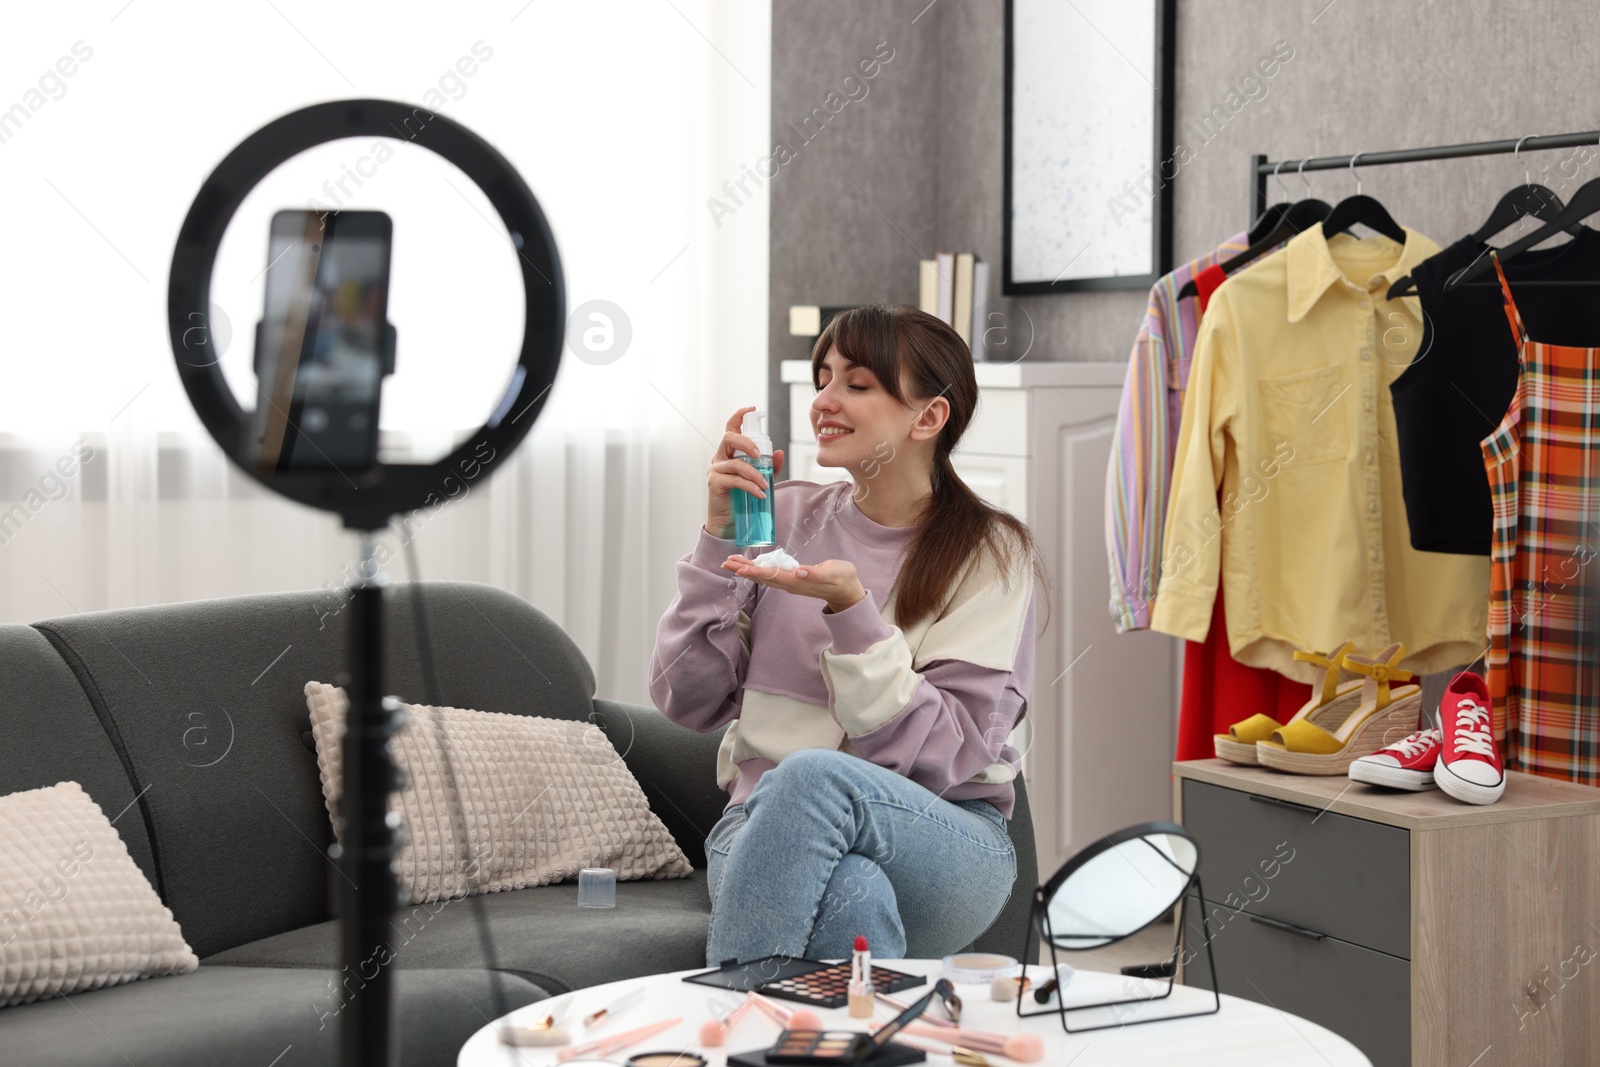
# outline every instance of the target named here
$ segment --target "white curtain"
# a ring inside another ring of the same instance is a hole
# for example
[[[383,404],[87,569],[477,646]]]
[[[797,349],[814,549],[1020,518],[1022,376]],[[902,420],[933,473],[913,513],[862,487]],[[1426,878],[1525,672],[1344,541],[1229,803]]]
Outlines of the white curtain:
[[[401,540],[413,539],[424,578],[484,581],[521,595],[561,624],[593,664],[600,695],[647,703],[647,666],[656,623],[676,588],[674,562],[690,549],[705,515],[705,470],[730,412],[766,398],[768,203],[764,184],[719,225],[706,203],[770,150],[770,4],[713,0],[649,0],[566,6],[541,0],[450,6],[281,0],[253,5],[112,3],[89,15],[78,5],[38,5],[14,12],[0,51],[19,108],[0,118],[0,190],[9,208],[0,343],[0,622],[25,622],[110,608],[282,590],[338,588],[353,563],[357,542],[331,515],[292,504],[263,489],[226,462],[189,410],[166,335],[165,300],[172,245],[195,191],[225,153],[264,122],[315,101],[366,96],[412,101],[469,126],[511,159],[541,202],[562,254],[569,311],[597,299],[623,309],[632,331],[628,349],[612,362],[576,358],[570,346],[537,424],[513,458],[436,513],[421,512],[386,536],[391,577],[407,578]],[[520,343],[521,302],[502,299],[512,273],[498,220],[470,221],[487,204],[460,179],[429,201],[412,194],[409,169],[338,205],[455,209],[460,244],[432,245],[401,281],[402,242],[407,233],[398,210],[390,315],[400,329],[399,371],[385,388],[384,455],[434,455],[489,413]],[[232,334],[224,362],[237,389],[260,306],[238,301],[213,325]],[[424,350],[438,337],[465,337],[451,351]]]

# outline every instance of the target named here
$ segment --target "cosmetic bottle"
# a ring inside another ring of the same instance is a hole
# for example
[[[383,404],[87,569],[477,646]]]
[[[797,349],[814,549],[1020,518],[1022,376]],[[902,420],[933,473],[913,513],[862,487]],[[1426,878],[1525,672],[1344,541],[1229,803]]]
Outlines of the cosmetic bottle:
[[[740,433],[750,438],[760,451],[760,455],[752,456],[739,449],[734,454],[749,461],[767,481],[765,497],[757,497],[744,489],[732,488],[730,492],[735,521],[736,545],[740,548],[776,548],[775,539],[773,457],[770,437],[761,432],[761,420],[766,416],[763,411],[757,410],[744,414]]]

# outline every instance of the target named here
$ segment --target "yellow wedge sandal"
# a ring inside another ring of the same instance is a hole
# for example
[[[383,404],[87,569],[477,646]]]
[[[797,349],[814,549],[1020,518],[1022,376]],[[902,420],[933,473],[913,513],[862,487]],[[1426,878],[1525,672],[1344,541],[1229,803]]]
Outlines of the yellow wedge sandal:
[[[1304,718],[1284,725],[1256,745],[1258,763],[1280,771],[1308,775],[1344,775],[1357,758],[1371,753],[1416,730],[1421,708],[1421,686],[1412,683],[1391,687],[1391,682],[1411,682],[1415,673],[1396,667],[1405,654],[1404,646],[1396,642],[1374,658],[1345,653],[1340,663],[1344,669],[1367,676],[1363,685],[1360,704],[1340,724],[1327,723],[1330,729]]]
[[[1326,655],[1313,651],[1295,651],[1294,660],[1313,663],[1326,669],[1320,692],[1297,711],[1288,722],[1306,720],[1323,727],[1337,727],[1360,705],[1363,682],[1359,679],[1340,683],[1340,661],[1355,646],[1348,641]],[[1269,715],[1258,713],[1231,726],[1228,733],[1214,735],[1215,754],[1218,758],[1237,763],[1254,765],[1258,762],[1257,742],[1269,739],[1282,724]]]

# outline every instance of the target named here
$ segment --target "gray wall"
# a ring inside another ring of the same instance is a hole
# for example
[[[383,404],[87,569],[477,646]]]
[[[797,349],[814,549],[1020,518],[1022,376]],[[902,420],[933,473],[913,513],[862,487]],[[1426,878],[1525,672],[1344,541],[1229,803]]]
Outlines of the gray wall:
[[[787,447],[787,395],[776,379],[778,360],[806,357],[809,345],[786,332],[789,305],[917,301],[917,261],[939,249],[976,251],[993,265],[992,297],[998,298],[1002,244],[1004,0],[833,0],[773,0],[772,132],[798,152],[771,183],[771,425],[775,446]],[[1411,0],[1181,0],[1177,28],[1177,121],[1200,121],[1281,38],[1295,49],[1261,98],[1248,102],[1179,173],[1175,190],[1174,256],[1181,260],[1201,253],[1248,222],[1248,156],[1261,151],[1274,159],[1600,129],[1600,5],[1589,0]],[[1523,176],[1509,156],[1361,169],[1364,191],[1381,199],[1398,219],[1445,244],[1480,224],[1499,195]],[[1037,332],[1027,360],[1125,360],[1146,300],[1140,292],[1030,296],[1011,301],[1011,322],[1030,320]],[[804,146],[788,127],[819,106],[882,40],[894,48],[894,58]],[[1541,179],[1564,197],[1600,171],[1599,148],[1525,155],[1550,171]],[[1316,193],[1332,202],[1355,190],[1347,173],[1308,174]],[[1297,199],[1305,187],[1290,176],[1288,190]]]

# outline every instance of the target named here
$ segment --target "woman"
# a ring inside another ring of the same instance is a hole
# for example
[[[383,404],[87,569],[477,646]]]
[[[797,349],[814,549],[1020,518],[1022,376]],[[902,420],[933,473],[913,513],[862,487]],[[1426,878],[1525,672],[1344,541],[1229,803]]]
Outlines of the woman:
[[[939,957],[973,942],[1001,912],[1015,880],[1015,853],[1005,825],[1011,814],[1019,753],[1005,742],[1028,706],[1035,638],[1034,547],[1025,523],[983,501],[954,473],[949,456],[971,419],[978,396],[969,347],[947,323],[907,306],[870,306],[842,312],[824,329],[811,354],[816,395],[809,412],[821,466],[847,468],[852,480],[822,484],[791,479],[771,486],[736,451],[757,452],[739,429],[748,407],[733,413],[708,473],[709,517],[692,552],[677,563],[679,591],[660,621],[651,669],[651,697],[669,718],[704,733],[728,725],[718,756],[718,783],[730,792],[729,806],[706,840],[712,913],[707,963],[777,954],[815,959],[847,958],[859,934],[880,958]],[[793,570],[759,566],[735,551],[729,491],[775,496],[776,540],[802,564]]]

